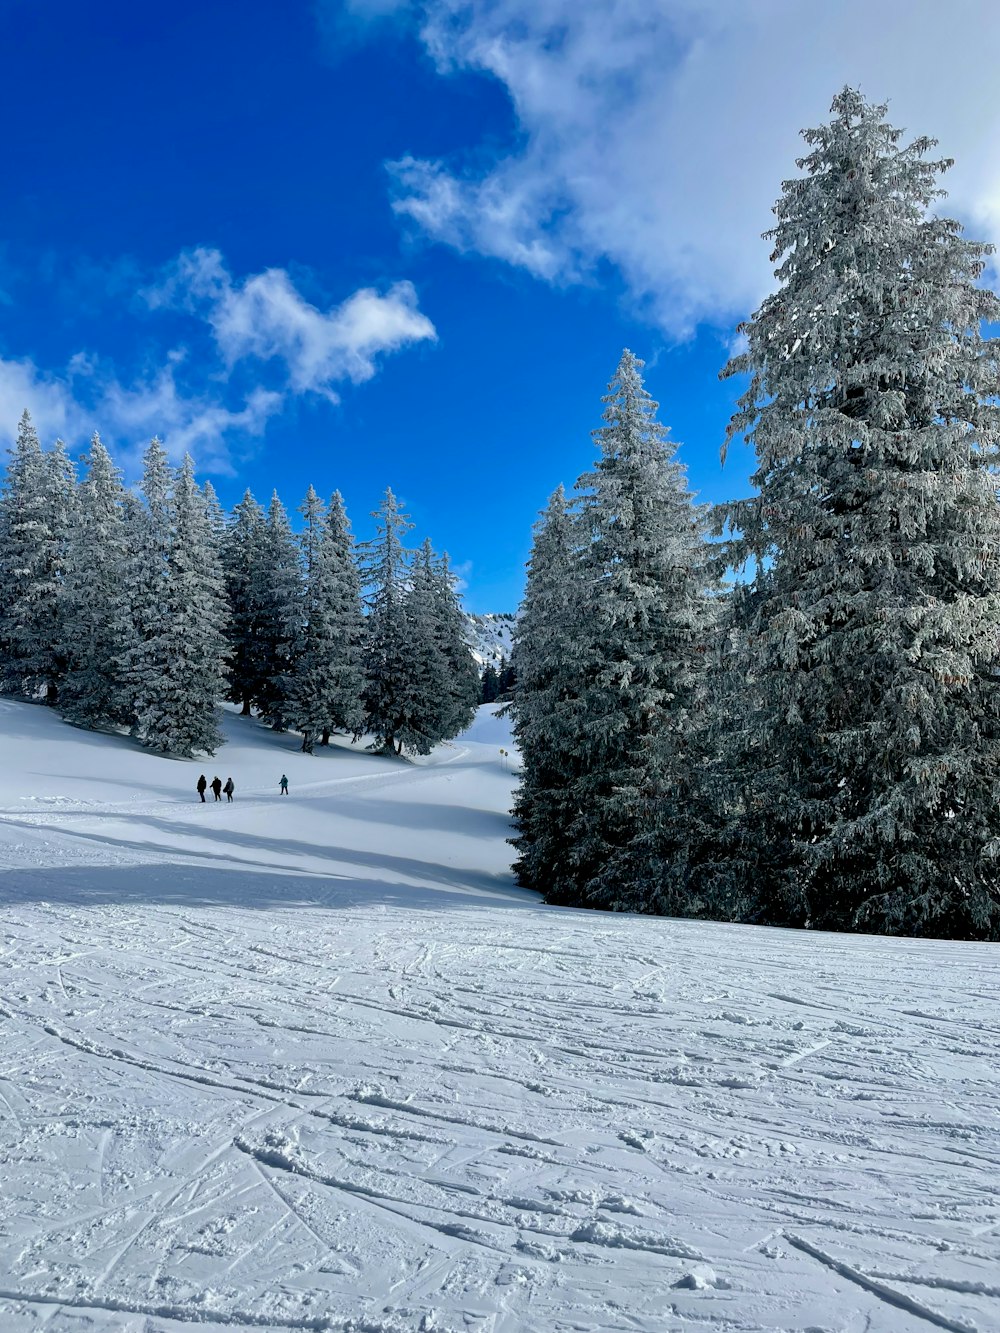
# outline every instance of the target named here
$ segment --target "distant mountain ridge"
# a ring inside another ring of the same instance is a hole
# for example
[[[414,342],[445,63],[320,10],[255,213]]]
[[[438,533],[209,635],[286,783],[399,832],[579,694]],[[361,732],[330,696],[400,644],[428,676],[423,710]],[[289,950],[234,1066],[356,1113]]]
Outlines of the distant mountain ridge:
[[[497,613],[475,614],[466,612],[467,629],[466,637],[474,656],[482,669],[491,664],[498,666],[502,658],[511,659],[512,642],[516,616],[511,613]]]

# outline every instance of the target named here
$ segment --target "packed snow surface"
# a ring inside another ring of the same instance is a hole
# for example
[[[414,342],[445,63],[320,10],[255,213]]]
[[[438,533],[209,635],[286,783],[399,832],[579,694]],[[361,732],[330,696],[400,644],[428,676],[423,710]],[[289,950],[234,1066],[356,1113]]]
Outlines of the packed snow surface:
[[[547,909],[510,881],[507,726],[487,709],[462,740],[413,765],[337,748],[310,758],[248,719],[227,718],[228,746],[204,766],[153,757],[122,739],[74,731],[40,708],[3,702],[0,724],[0,1321],[1,1333],[266,1329],[435,1331],[751,1329],[844,1330],[1000,1329],[1000,1127],[997,950],[988,946],[813,935]],[[236,780],[236,804],[196,803],[198,772]]]

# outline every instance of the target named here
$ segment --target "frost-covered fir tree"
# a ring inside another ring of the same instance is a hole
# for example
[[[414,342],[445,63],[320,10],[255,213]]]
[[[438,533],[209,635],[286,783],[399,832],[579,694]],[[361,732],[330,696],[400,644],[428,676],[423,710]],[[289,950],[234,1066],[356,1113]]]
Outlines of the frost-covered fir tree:
[[[95,431],[86,460],[86,474],[78,489],[61,594],[61,618],[67,667],[58,702],[64,716],[81,725],[92,727],[129,723],[131,712],[124,668],[132,621],[124,490],[120,474]]]
[[[446,662],[447,674],[447,688],[441,711],[439,740],[452,739],[472,724],[479,703],[481,688],[478,668],[467,638],[467,623],[456,592],[457,581],[450,568],[449,558],[447,554],[438,559],[432,558],[431,569],[440,647]]]
[[[306,524],[300,538],[304,576],[301,626],[286,689],[286,709],[289,726],[302,733],[302,749],[310,753],[317,738],[327,744],[332,730],[358,733],[365,723],[362,697],[364,682],[362,659],[364,624],[349,526],[340,493],[335,493],[328,511],[311,485],[301,509]]]
[[[376,519],[377,536],[363,546],[368,609],[365,660],[365,728],[388,750],[401,754],[403,746],[399,733],[407,721],[409,707],[411,634],[406,595],[409,582],[408,553],[402,541],[413,526],[400,510],[398,502],[391,489],[387,489],[380,509],[371,515]]]
[[[253,707],[259,707],[267,695],[271,666],[265,634],[268,609],[270,605],[267,520],[263,509],[248,489],[234,509],[222,543],[222,560],[229,610],[227,637],[229,646],[228,699],[240,705],[243,716],[249,716]]]
[[[261,713],[277,732],[288,728],[287,694],[294,667],[296,647],[299,641],[302,622],[302,575],[298,546],[285,509],[275,491],[268,508],[265,532],[260,635],[265,661],[264,681],[259,703]]]
[[[173,537],[173,520],[171,500],[172,476],[168,458],[159,438],[155,436],[149,443],[143,458],[142,503],[129,493],[125,502],[125,520],[131,623],[128,646],[122,663],[133,733],[137,734],[137,714],[161,674],[163,653],[161,641],[166,632],[167,576]]]
[[[594,433],[601,452],[595,468],[576,483],[582,497],[578,513],[582,619],[577,636],[577,670],[582,674],[572,780],[573,817],[566,830],[568,853],[555,893],[593,907],[682,914],[702,910],[697,878],[709,831],[706,800],[698,786],[704,762],[706,668],[714,630],[714,559],[705,535],[705,512],[696,508],[682,468],[641,379],[641,363],[626,349],[605,397],[604,425]]]
[[[988,248],[964,238],[957,223],[929,214],[945,162],[930,160],[931,140],[904,143],[879,107],[847,88],[834,100],[831,123],[807,132],[801,176],[783,184],[773,236],[779,286],[744,327],[748,347],[726,370],[751,375],[729,435],[745,434],[757,451],[756,496],[733,509],[743,554],[757,563],[743,627],[753,711],[747,731],[757,770],[741,819],[765,833],[758,919],[819,927],[1000,938],[1000,685],[996,668],[1000,594],[1000,516],[992,467],[1000,434],[998,345],[982,336],[982,322],[1000,320],[1000,302],[979,284]]]
[[[145,660],[150,670],[137,691],[135,733],[146,746],[186,758],[198,752],[212,753],[222,743],[217,703],[225,694],[226,608],[221,575],[212,559],[214,541],[203,492],[196,485],[191,458],[186,456],[174,479],[170,508],[171,530],[158,636],[147,645]]]
[[[322,730],[321,744],[328,744],[330,732],[336,730],[358,736],[364,727],[365,649],[367,632],[361,594],[361,583],[354,538],[340,491],[335,491],[328,507],[326,532],[324,537],[326,557],[332,571],[332,590],[330,602],[330,615],[335,626],[339,648],[329,683],[328,704],[330,724]]]
[[[44,698],[50,705],[57,702],[60,683],[65,672],[64,637],[60,623],[61,591],[75,492],[73,469],[61,441],[47,454],[43,451],[27,410],[22,416],[0,498],[0,681],[4,690]]]
[[[220,559],[226,535],[226,515],[217,493],[211,482],[206,480],[201,488],[203,494],[210,532],[219,558]]]
[[[575,812],[570,784],[576,770],[574,755],[579,743],[581,678],[578,645],[581,626],[581,567],[577,556],[576,535],[563,486],[557,487],[535,529],[524,599],[514,629],[513,665],[518,678],[513,704],[514,735],[521,754],[522,775],[512,814],[519,833],[511,841],[519,853],[514,867],[520,884],[548,893],[560,879],[568,848],[567,832]]]
[[[415,753],[426,754],[445,737],[450,700],[449,662],[445,654],[443,628],[439,613],[434,553],[427,539],[412,561],[404,603],[404,611],[408,645],[406,687],[400,699],[396,733],[398,746]]]

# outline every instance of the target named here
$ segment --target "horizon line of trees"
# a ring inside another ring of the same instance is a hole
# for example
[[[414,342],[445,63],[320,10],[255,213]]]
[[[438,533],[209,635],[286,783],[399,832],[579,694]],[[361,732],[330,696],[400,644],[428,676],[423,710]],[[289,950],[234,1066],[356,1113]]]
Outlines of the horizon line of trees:
[[[45,701],[77,726],[126,729],[144,746],[180,757],[213,752],[222,742],[217,703],[227,699],[281,731],[300,732],[303,751],[328,743],[333,732],[371,736],[384,751],[423,753],[469,726],[482,688],[446,555],[437,556],[428,540],[415,552],[404,544],[412,525],[389,488],[376,515],[376,536],[356,545],[339,491],[325,504],[311,485],[301,507],[303,530],[296,535],[276,492],[265,511],[248,490],[228,518],[209,482],[199,488],[190,456],[173,469],[158,438],[145,453],[140,495],[129,490],[97,433],[91,440],[80,479],[62,441],[45,451],[25,410],[0,493],[0,691]]]
[[[512,713],[524,771],[515,806],[517,877],[552,903],[786,926],[1000,940],[1000,516],[996,469],[1000,432],[1000,340],[984,335],[984,325],[1000,323],[1000,299],[981,282],[990,247],[964,238],[957,222],[930,214],[946,161],[928,160],[929,138],[905,144],[880,107],[847,87],[834,99],[830,123],[806,132],[800,177],[784,182],[772,233],[777,288],[741,328],[747,347],[721,373],[749,377],[726,437],[743,436],[756,452],[755,495],[714,509],[696,505],[633,354],[626,350],[607,391],[596,465],[580,477],[571,498],[559,487],[537,525],[512,660],[518,678]],[[725,569],[746,570],[747,582],[726,587]]]

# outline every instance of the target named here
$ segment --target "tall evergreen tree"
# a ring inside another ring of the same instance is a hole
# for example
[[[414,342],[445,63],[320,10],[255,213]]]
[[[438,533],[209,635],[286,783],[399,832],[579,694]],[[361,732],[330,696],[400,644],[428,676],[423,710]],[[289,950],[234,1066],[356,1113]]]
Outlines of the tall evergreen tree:
[[[302,620],[302,574],[298,547],[283,505],[275,491],[268,507],[264,540],[260,633],[265,663],[264,681],[259,701],[261,712],[277,732],[288,728],[288,692],[294,668],[296,647],[300,640]]]
[[[159,438],[155,436],[148,445],[143,459],[142,503],[127,495],[125,506],[128,581],[131,609],[130,641],[122,663],[133,733],[139,735],[139,713],[146,708],[150,690],[154,691],[162,669],[163,651],[162,642],[167,632],[167,578],[173,539],[172,480],[168,457]]]
[[[703,512],[696,509],[682,468],[641,379],[641,363],[626,349],[605,397],[604,425],[594,434],[602,453],[594,470],[579,478],[583,617],[577,642],[581,673],[578,773],[573,783],[575,814],[569,827],[568,890],[576,901],[605,908],[680,913],[699,910],[697,875],[708,830],[697,785],[701,770],[707,661],[714,629],[715,579]]]
[[[222,559],[229,610],[228,627],[229,660],[228,695],[230,701],[240,705],[243,716],[249,716],[253,707],[259,707],[267,695],[271,667],[265,634],[270,599],[268,595],[269,577],[267,523],[264,511],[248,489],[235,507],[223,541]]]
[[[557,487],[537,525],[528,566],[526,590],[514,632],[513,662],[518,677],[513,706],[513,732],[521,753],[522,775],[512,814],[518,831],[512,842],[518,852],[515,870],[520,884],[548,893],[560,882],[568,848],[568,830],[574,815],[572,780],[576,773],[575,754],[579,747],[581,674],[578,644],[582,625],[582,582],[576,535],[563,486]]]
[[[129,698],[124,677],[125,654],[128,646],[131,620],[124,488],[117,468],[95,431],[87,458],[87,473],[79,488],[62,587],[61,614],[67,670],[60,694],[60,710],[74,722],[92,727],[130,722]]]
[[[217,493],[211,482],[206,480],[201,488],[205,504],[205,510],[209,528],[217,555],[220,559],[226,536],[226,515]]]
[[[365,693],[366,729],[388,750],[402,753],[403,741],[399,734],[407,722],[409,708],[411,631],[408,614],[406,592],[409,580],[408,553],[402,541],[412,525],[401,511],[392,490],[387,488],[381,507],[371,515],[376,519],[377,536],[364,545],[368,613],[365,661],[366,673]]]
[[[399,747],[420,754],[428,754],[436,743],[445,738],[450,701],[449,663],[445,653],[444,630],[440,615],[434,555],[429,539],[425,541],[412,561],[404,601],[404,615],[408,643],[406,685],[400,699],[396,734]]]
[[[186,456],[174,479],[170,509],[171,528],[159,634],[148,646],[146,661],[151,668],[137,693],[135,734],[144,745],[186,758],[200,751],[213,752],[222,743],[217,704],[225,694],[226,608],[221,575],[211,558],[214,541],[204,495],[195,483],[192,460]]]
[[[467,623],[457,596],[455,576],[451,573],[449,560],[446,554],[438,560],[431,559],[431,585],[433,592],[440,647],[446,664],[446,691],[441,712],[439,740],[452,739],[471,725],[480,699],[480,686],[478,668],[467,638]]]
[[[946,162],[929,160],[930,139],[904,144],[879,107],[847,88],[834,100],[831,123],[807,132],[801,177],[784,183],[773,236],[779,286],[744,327],[748,347],[723,373],[751,375],[729,435],[745,434],[757,451],[756,497],[733,507],[742,556],[755,560],[744,635],[754,710],[747,729],[756,771],[741,817],[766,821],[768,847],[758,901],[759,919],[819,927],[1000,938],[998,781],[1000,777],[1000,698],[996,668],[1000,591],[1000,517],[992,468],[1000,435],[998,343],[982,336],[982,321],[1000,321],[1000,301],[978,284],[989,248],[963,238],[957,222],[928,215]]]
[[[0,673],[3,689],[31,696],[43,694],[47,703],[55,704],[65,667],[63,648],[65,638],[60,624],[61,592],[75,493],[73,470],[61,441],[47,454],[43,452],[28,411],[23,412],[0,500]]]
[[[328,740],[331,730],[359,731],[363,725],[361,648],[363,631],[361,606],[346,514],[338,491],[333,498],[329,513],[311,485],[301,509],[306,524],[300,538],[304,575],[302,621],[286,692],[286,706],[289,725],[302,733],[302,750],[310,752],[317,738]]]
[[[325,548],[330,574],[330,615],[339,648],[328,681],[327,704],[330,722],[323,728],[322,743],[327,745],[331,729],[359,735],[364,727],[365,654],[366,628],[361,595],[361,585],[354,540],[341,493],[335,490],[328,507]]]

